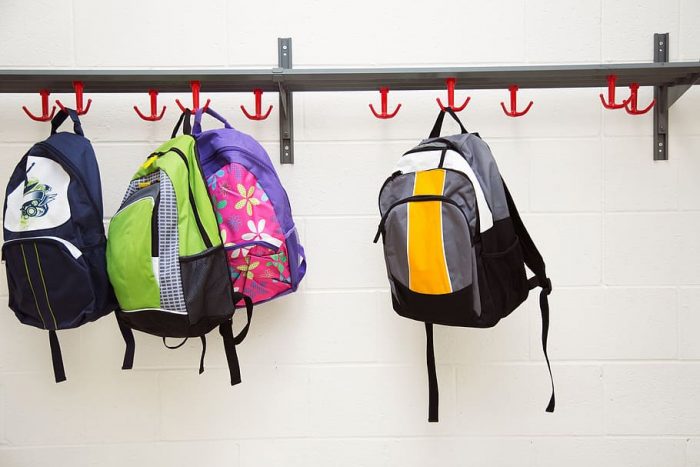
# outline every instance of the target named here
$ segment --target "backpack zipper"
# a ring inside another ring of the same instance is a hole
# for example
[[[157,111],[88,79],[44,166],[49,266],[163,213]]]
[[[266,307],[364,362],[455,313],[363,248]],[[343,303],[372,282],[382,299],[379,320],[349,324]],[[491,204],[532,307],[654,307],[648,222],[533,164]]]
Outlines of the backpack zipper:
[[[151,254],[152,258],[159,257],[159,230],[158,225],[159,215],[160,195],[160,191],[156,196],[154,201],[154,205],[151,218]]]
[[[475,232],[471,239],[476,243],[480,242],[480,214],[478,204],[475,203],[476,217]],[[464,172],[451,168],[437,167],[430,169],[426,169],[426,171],[431,170],[443,170],[454,173],[464,178],[471,185],[473,190],[476,190],[472,181]],[[379,207],[381,212],[381,195],[383,190],[387,184],[396,178],[401,175],[407,175],[411,173],[418,173],[414,172],[404,173],[400,171],[395,171],[384,183],[379,194]],[[392,204],[387,212],[393,208]],[[451,198],[445,197],[449,199]],[[467,222],[468,226],[469,222]]]
[[[257,245],[263,246],[273,251],[273,255],[274,254],[280,251],[281,245],[278,247],[268,242],[264,241],[256,240],[248,241],[239,243],[232,245],[225,246],[225,250],[231,251],[248,247],[259,246]]]
[[[205,244],[206,248],[211,248],[213,245],[207,233],[204,228],[199,215],[191,186],[188,180],[188,190],[190,203],[199,232]],[[189,174],[189,166],[187,162],[187,157],[179,148],[172,147],[167,151],[160,153],[152,153],[152,157],[154,155],[160,157],[170,152],[176,153],[183,161]]]
[[[421,202],[436,201],[445,202],[454,206],[458,209],[463,216],[468,226],[469,226],[469,221],[466,215],[457,202],[448,197],[440,195],[415,195],[400,200],[392,204],[382,217],[376,234],[373,243],[377,243],[381,234],[385,233],[385,224],[391,211],[395,208],[403,204],[406,204],[410,202]]]

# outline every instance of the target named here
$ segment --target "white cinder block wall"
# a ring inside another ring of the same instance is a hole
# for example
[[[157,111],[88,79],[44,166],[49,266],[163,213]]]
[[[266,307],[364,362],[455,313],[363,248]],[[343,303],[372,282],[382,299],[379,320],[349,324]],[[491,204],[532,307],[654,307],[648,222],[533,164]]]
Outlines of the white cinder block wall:
[[[391,92],[390,101],[404,103],[396,119],[382,122],[371,116],[366,104],[379,101],[378,93],[295,94],[296,164],[278,168],[288,190],[309,257],[309,273],[299,294],[257,308],[251,333],[240,349],[244,384],[230,388],[221,345],[213,333],[204,375],[197,375],[199,343],[193,341],[177,352],[164,349],[159,339],[138,334],[135,370],[119,370],[124,345],[112,316],[61,336],[68,382],[54,384],[46,334],[20,325],[8,309],[4,271],[0,283],[0,466],[239,466],[244,467],[409,466],[700,466],[700,143],[700,90],[690,90],[671,111],[670,161],[652,162],[652,117],[602,110],[596,89],[576,90],[522,90],[522,98],[536,101],[529,115],[518,119],[504,117],[497,102],[507,99],[507,91],[458,91],[458,97],[473,96],[461,118],[488,142],[546,259],[553,282],[550,352],[557,385],[557,412],[545,414],[549,382],[540,347],[540,318],[535,296],[494,330],[442,329],[435,331],[441,395],[441,423],[428,425],[423,326],[393,314],[380,247],[370,243],[378,220],[376,195],[398,156],[428,133],[437,114],[434,98],[445,92]],[[166,1],[1,0],[0,5],[0,68],[215,68],[276,66],[276,37],[293,36],[294,67],[546,64],[652,61],[652,33],[669,31],[671,61],[700,59],[700,3],[696,0],[565,0],[284,2]],[[160,94],[169,107],[163,122],[152,124],[137,119],[131,105],[148,106],[144,95],[97,95],[83,125],[100,158],[107,216],[116,210],[129,177],[150,150],[166,139],[177,116],[174,95]],[[38,109],[39,95],[0,95],[0,186],[29,145],[47,135],[49,125],[31,122],[20,110],[22,103]],[[278,161],[277,107],[267,122],[246,121],[237,106],[252,106],[252,94],[207,94],[205,81],[202,92],[240,129],[255,135]],[[651,89],[642,89],[640,104],[650,100]],[[277,106],[276,94],[265,95],[264,100]]]

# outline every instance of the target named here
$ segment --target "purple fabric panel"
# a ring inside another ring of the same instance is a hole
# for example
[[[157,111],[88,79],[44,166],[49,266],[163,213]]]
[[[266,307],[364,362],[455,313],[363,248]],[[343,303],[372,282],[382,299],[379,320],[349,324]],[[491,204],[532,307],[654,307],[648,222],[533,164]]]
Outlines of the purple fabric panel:
[[[304,250],[299,242],[288,197],[281,184],[280,180],[268,155],[262,146],[250,136],[231,128],[213,129],[196,134],[198,156],[206,179],[223,166],[232,163],[240,164],[254,175],[270,199],[279,222],[287,238],[287,245],[290,261],[290,269],[292,284],[292,290],[296,290],[306,271],[306,264]],[[297,262],[300,256],[304,258],[302,263]]]

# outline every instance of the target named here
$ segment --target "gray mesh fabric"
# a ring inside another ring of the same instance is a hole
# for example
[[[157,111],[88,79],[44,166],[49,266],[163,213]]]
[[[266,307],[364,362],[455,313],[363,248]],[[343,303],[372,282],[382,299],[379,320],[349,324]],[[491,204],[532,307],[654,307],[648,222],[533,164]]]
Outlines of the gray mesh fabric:
[[[160,288],[161,306],[167,310],[183,313],[187,311],[183,292],[179,260],[178,216],[175,189],[165,171],[160,171],[160,199],[158,217],[159,255]]]

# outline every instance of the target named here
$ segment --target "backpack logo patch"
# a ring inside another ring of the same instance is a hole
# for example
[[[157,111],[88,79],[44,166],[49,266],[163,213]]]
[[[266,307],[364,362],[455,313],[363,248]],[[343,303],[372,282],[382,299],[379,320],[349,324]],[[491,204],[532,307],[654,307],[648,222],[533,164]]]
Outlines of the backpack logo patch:
[[[52,192],[51,186],[41,183],[39,179],[28,175],[34,165],[33,163],[27,171],[27,181],[24,187],[24,202],[21,209],[21,224],[28,225],[29,218],[45,216],[49,208],[49,203],[55,199],[57,194]]]
[[[70,181],[70,177],[60,164],[50,159],[30,156],[27,160],[27,168],[25,174],[25,180],[16,187],[7,197],[7,206],[5,226],[8,230],[16,232],[46,229],[57,227],[68,221],[71,217],[68,199],[68,188]]]

